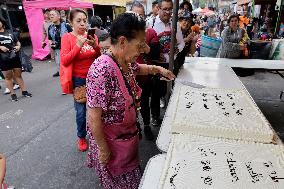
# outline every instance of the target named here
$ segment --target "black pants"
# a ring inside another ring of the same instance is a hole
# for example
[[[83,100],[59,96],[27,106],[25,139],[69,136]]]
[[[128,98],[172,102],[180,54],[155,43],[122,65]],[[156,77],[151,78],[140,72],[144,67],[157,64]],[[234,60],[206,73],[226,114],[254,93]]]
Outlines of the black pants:
[[[153,118],[156,119],[160,117],[160,107],[159,100],[160,98],[159,93],[157,96],[156,93],[153,91],[154,87],[155,87],[153,78],[149,78],[149,80],[145,82],[139,82],[139,79],[138,82],[139,86],[142,88],[141,103],[141,113],[144,125],[148,125],[150,124],[151,116],[151,114]],[[151,101],[150,103],[150,99],[151,97]]]
[[[174,61],[174,67],[173,72],[175,76],[177,76],[181,67],[182,67],[185,61],[185,58],[188,53],[189,53],[190,49],[191,42],[189,43],[187,43],[183,50],[177,54],[176,59]]]

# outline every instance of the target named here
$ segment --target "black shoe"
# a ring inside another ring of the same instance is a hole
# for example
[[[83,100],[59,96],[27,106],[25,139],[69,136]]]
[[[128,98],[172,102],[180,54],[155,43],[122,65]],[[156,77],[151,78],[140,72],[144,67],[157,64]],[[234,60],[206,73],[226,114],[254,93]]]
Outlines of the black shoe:
[[[144,126],[144,132],[146,139],[150,141],[154,140],[154,136],[152,132],[151,127],[147,125],[148,126]]]
[[[12,102],[18,101],[17,95],[16,94],[12,94],[11,97]]]
[[[159,118],[157,119],[153,118],[152,121],[152,125],[156,127],[160,126],[162,122]]]
[[[22,94],[24,97],[30,97],[28,98],[32,97],[32,94],[26,91],[23,91]]]
[[[60,76],[59,72],[55,72],[57,73],[53,74],[53,77],[59,77]]]

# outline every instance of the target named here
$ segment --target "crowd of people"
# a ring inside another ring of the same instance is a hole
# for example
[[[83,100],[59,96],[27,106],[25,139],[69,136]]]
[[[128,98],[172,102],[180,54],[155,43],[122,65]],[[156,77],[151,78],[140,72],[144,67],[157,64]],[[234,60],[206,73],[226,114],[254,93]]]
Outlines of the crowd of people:
[[[184,1],[179,7],[178,22],[176,35],[175,58],[174,62],[175,66],[173,73],[168,70],[170,59],[170,47],[172,32],[173,0],[160,0],[152,2],[152,13],[146,17],[144,5],[136,1],[131,5],[131,10],[118,16],[113,22],[108,18],[105,25],[99,16],[94,16],[88,20],[88,15],[83,9],[72,9],[67,19],[65,11],[51,10],[44,10],[45,20],[43,26],[43,33],[42,48],[49,46],[51,51],[51,55],[57,66],[57,72],[52,76],[59,77],[63,94],[73,94],[77,128],[77,146],[80,151],[88,151],[88,166],[96,169],[97,173],[104,188],[138,188],[142,173],[139,164],[138,149],[143,130],[145,138],[152,141],[155,137],[150,126],[159,126],[162,119],[160,109],[165,107],[165,97],[167,89],[167,82],[174,79],[187,56],[200,56],[201,38],[202,34],[222,39],[222,44],[218,55],[223,58],[240,58],[245,55],[247,39],[253,39],[258,33],[258,26],[255,21],[244,16],[223,14],[220,18],[214,14],[209,16],[196,15],[192,13],[192,6],[188,1]],[[25,84],[21,76],[21,63],[17,54],[22,46],[16,37],[6,29],[5,20],[0,20],[0,46],[1,70],[3,71],[6,85],[10,92],[12,101],[18,100],[13,87],[14,80],[20,87],[23,96],[32,97],[31,93],[27,92]],[[140,112],[143,120],[143,128],[137,119]],[[4,175],[0,168],[0,184],[2,184]],[[0,155],[0,166],[3,167],[4,157]]]

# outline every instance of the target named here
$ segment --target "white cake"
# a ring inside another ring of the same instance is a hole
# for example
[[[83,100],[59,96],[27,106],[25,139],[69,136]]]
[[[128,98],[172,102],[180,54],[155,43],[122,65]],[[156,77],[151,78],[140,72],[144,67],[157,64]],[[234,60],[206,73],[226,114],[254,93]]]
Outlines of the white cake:
[[[268,122],[263,115],[250,98],[243,90],[208,89],[210,88],[198,89],[186,86],[182,86],[180,89],[172,128],[172,132],[177,133],[185,133],[201,135],[203,136],[220,137],[232,139],[239,139],[258,142],[269,143],[273,142],[274,134]]]
[[[160,189],[284,189],[284,147],[281,145],[254,143],[248,143],[237,141],[188,135],[178,134],[177,136],[173,136],[173,139],[169,151],[168,150],[166,161],[160,181],[159,185]]]

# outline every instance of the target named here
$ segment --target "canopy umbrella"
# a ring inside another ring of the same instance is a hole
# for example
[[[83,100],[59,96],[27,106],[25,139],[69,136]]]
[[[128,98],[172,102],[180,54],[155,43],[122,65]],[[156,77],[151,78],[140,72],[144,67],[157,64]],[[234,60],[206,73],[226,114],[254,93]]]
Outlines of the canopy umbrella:
[[[88,2],[99,5],[110,5],[117,6],[126,7],[126,1],[128,0],[82,0],[80,1]]]

